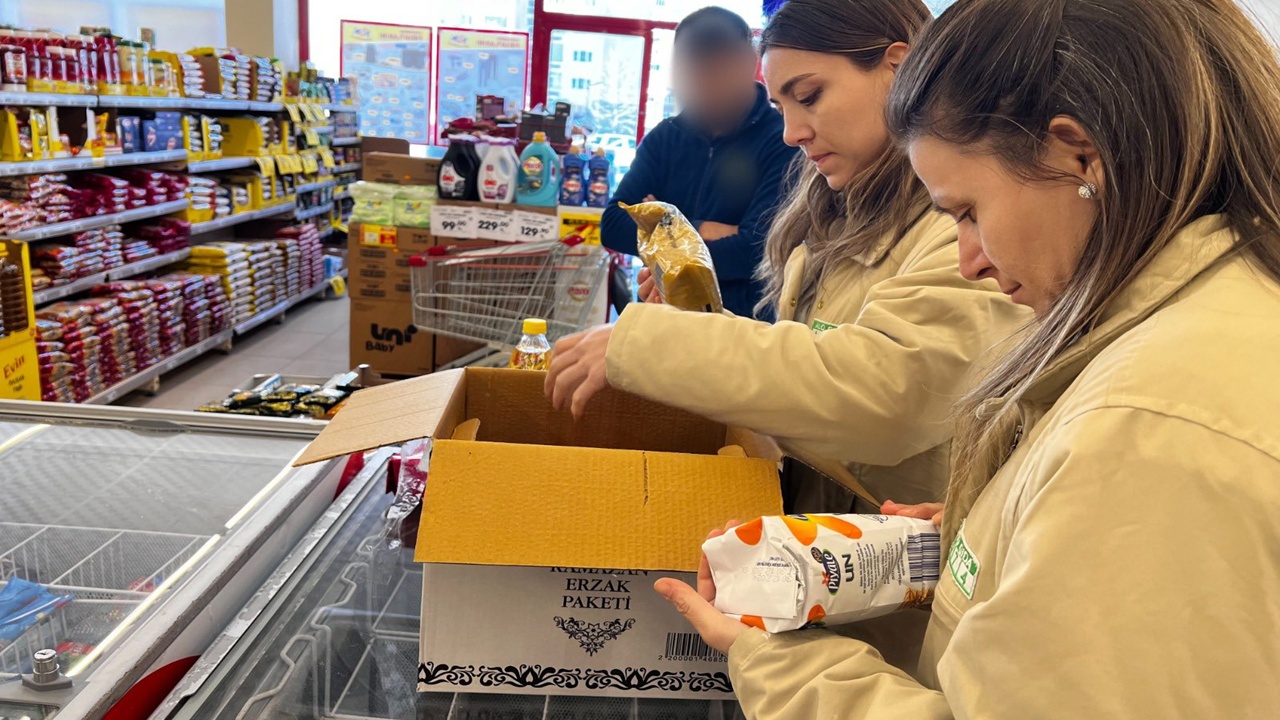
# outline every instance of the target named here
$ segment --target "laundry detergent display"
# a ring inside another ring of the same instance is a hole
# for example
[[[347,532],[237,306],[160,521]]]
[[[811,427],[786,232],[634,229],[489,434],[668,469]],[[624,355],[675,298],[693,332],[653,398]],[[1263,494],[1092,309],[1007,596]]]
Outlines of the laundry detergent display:
[[[929,521],[884,515],[796,515],[759,518],[706,541],[703,547],[716,586],[716,608],[746,624],[774,633],[821,625],[840,625],[886,615],[898,610],[930,604],[939,577],[940,553],[938,529]]]

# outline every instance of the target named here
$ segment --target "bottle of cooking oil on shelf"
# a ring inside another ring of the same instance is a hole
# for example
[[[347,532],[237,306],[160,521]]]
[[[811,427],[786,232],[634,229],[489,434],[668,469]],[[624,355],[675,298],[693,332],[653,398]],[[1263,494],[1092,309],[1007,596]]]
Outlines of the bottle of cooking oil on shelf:
[[[549,369],[552,347],[546,336],[547,330],[547,321],[543,319],[531,318],[525,320],[523,326],[523,336],[512,355],[509,367],[513,369],[545,371]]]
[[[0,335],[13,335],[28,330],[27,305],[24,274],[21,266],[10,259],[4,249],[0,247],[0,324],[4,328],[0,331]]]

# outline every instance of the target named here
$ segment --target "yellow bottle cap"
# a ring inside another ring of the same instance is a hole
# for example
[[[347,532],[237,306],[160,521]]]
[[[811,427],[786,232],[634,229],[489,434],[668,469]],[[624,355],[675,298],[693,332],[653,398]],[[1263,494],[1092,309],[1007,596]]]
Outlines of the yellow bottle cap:
[[[538,143],[543,143],[547,142],[547,136],[545,132],[541,131],[536,131],[534,134],[533,141],[531,142]]]
[[[545,335],[547,331],[547,321],[543,319],[529,318],[524,321],[523,328],[524,335]]]

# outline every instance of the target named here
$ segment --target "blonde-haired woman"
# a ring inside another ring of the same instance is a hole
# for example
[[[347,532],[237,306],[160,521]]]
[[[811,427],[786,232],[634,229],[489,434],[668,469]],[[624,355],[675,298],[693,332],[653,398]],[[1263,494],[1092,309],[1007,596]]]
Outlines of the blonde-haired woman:
[[[1039,316],[1035,330],[962,402],[956,446],[960,460],[943,528],[950,545],[916,682],[884,663],[867,645],[818,630],[768,636],[727,619],[690,588],[664,581],[658,588],[695,622],[710,644],[728,652],[733,683],[748,717],[760,720],[818,718],[1275,718],[1280,703],[1280,322],[1280,70],[1274,50],[1232,0],[960,0],[923,34],[899,75],[889,103],[889,121],[937,203],[958,220],[965,276],[994,280]]]
[[[760,44],[770,97],[784,115],[786,143],[803,148],[806,158],[795,189],[768,236],[766,254],[767,302],[777,307],[779,322],[773,325],[744,318],[680,312],[664,305],[630,305],[617,322],[559,342],[546,388],[557,406],[571,406],[576,414],[606,384],[730,424],[747,427],[776,438],[787,452],[870,496],[914,503],[941,500],[949,471],[950,408],[971,386],[976,362],[1028,319],[991,283],[965,280],[957,270],[956,221],[930,209],[927,193],[890,139],[883,112],[890,84],[913,36],[931,17],[921,0],[791,0],[771,19]],[[850,500],[816,492],[792,506],[801,511],[849,511]]]

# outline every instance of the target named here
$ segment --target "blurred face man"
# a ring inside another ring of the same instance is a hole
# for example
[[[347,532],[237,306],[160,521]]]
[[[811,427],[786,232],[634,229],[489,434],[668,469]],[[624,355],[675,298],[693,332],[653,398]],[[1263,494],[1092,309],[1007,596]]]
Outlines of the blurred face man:
[[[734,131],[750,111],[756,99],[757,86],[756,79],[757,60],[749,28],[739,16],[723,8],[709,7],[695,12],[683,20],[676,30],[673,66],[673,87],[681,112],[705,128],[714,136]]]

